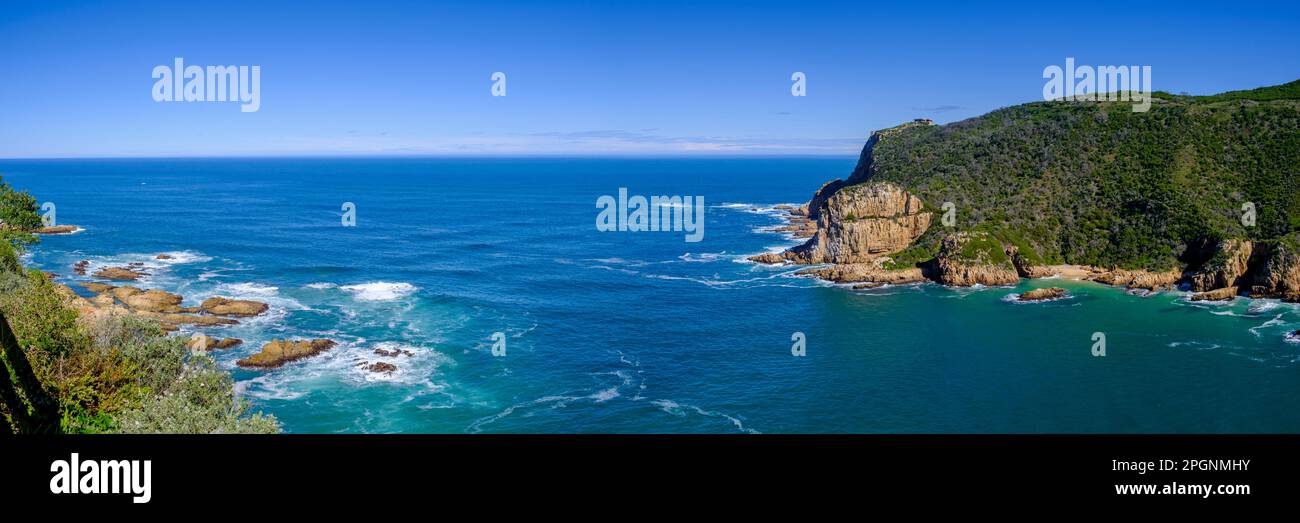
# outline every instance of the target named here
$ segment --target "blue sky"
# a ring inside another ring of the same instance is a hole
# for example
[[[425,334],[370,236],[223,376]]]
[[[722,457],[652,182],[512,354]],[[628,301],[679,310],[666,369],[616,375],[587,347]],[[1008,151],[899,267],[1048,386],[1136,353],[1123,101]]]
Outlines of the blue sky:
[[[1155,90],[1203,94],[1282,83],[1300,78],[1300,4],[1005,2],[987,6],[939,2],[524,2],[241,2],[3,2],[0,26],[0,157],[308,155],[855,155],[870,131],[925,116],[944,124],[1001,107],[1042,98],[1042,69],[1073,56],[1081,64],[1151,65]],[[151,98],[153,66],[170,65],[175,56],[195,65],[259,65],[262,69],[260,111],[246,114],[230,103],[158,103]],[[807,74],[807,97],[790,96],[790,75],[797,70]],[[507,73],[507,97],[492,97],[490,74]]]

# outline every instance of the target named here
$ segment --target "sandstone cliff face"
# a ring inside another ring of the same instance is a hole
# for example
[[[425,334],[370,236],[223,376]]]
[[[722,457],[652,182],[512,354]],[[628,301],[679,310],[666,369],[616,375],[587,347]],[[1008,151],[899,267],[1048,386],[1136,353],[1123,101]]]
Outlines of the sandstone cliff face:
[[[868,183],[841,188],[824,201],[818,213],[817,232],[809,242],[786,253],[785,258],[798,263],[809,264],[832,263],[836,264],[861,263],[905,249],[930,226],[932,214],[924,211],[921,200],[892,184]]]
[[[1255,297],[1274,297],[1293,302],[1300,301],[1300,252],[1285,241],[1259,250],[1257,267],[1252,271],[1250,294]]]
[[[1189,276],[1188,280],[1191,290],[1200,292],[1236,286],[1249,269],[1254,244],[1248,240],[1228,239],[1216,243],[1214,255],[1197,271]]]
[[[821,215],[821,208],[830,197],[846,185],[844,181],[837,179],[826,183],[814,193],[814,195],[806,206],[806,215],[809,220],[814,221],[818,221]]]

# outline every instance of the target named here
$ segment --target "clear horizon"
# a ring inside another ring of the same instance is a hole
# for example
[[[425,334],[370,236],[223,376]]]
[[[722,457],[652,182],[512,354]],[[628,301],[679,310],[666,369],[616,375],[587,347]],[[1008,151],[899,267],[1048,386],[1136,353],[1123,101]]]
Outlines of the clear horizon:
[[[92,2],[17,3],[0,13],[0,66],[18,80],[0,83],[0,157],[4,159],[306,157],[856,157],[870,132],[922,117],[946,124],[1042,98],[1043,68],[1074,58],[1079,64],[1151,66],[1157,91],[1211,94],[1296,81],[1300,6],[1281,2],[1239,13],[1186,3],[1149,6],[1150,19],[1117,18],[1106,6],[1084,11],[1063,6],[1007,4],[988,7],[941,2],[919,6],[880,6],[833,2],[812,5],[765,2],[696,6],[677,2],[599,6],[578,2],[496,4],[379,2],[358,13],[345,2],[324,2],[305,9],[236,1],[219,13],[179,5],[161,14],[145,3],[127,3],[111,7]],[[260,110],[246,113],[230,102],[155,102],[153,68],[172,64],[176,57],[198,66],[259,66]],[[806,97],[791,96],[792,73],[806,74]],[[492,74],[506,73],[506,97],[494,97]],[[972,24],[973,19],[1003,19],[1007,24]],[[1118,32],[1131,37],[1090,38]]]

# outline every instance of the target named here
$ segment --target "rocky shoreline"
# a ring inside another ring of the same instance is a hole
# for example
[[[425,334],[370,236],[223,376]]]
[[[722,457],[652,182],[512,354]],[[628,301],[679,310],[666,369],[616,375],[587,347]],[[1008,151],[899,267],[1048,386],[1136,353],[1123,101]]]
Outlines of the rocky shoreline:
[[[1226,239],[1207,243],[1200,251],[1189,254],[1202,261],[1158,271],[1079,265],[1037,265],[1015,247],[985,233],[938,229],[935,209],[895,184],[870,180],[872,146],[888,132],[874,133],[853,176],[848,181],[834,180],[818,189],[806,205],[779,207],[787,224],[773,229],[806,240],[803,244],[778,252],[760,254],[747,258],[757,263],[814,266],[795,273],[865,290],[887,284],[933,282],[948,286],[1012,286],[1024,278],[1060,278],[1095,282],[1142,291],[1189,289],[1191,301],[1229,301],[1240,296],[1300,302],[1300,247],[1283,242],[1253,242],[1241,239]],[[915,245],[926,234],[939,234],[937,252],[911,265],[895,262],[895,258]]]
[[[1148,291],[1187,289],[1193,292],[1189,299],[1195,301],[1226,301],[1242,295],[1300,302],[1300,257],[1288,252],[1277,253],[1270,258],[1277,265],[1287,265],[1282,275],[1270,270],[1263,278],[1265,285],[1256,285],[1248,289],[1237,286],[1261,260],[1250,257],[1248,241],[1228,240],[1215,247],[1215,252],[1229,252],[1228,263],[1191,270],[1170,269],[1162,272],[1065,264],[1032,266],[1016,258],[1014,250],[1005,253],[1013,260],[1009,265],[971,263],[955,256],[971,238],[970,234],[958,232],[944,236],[936,259],[907,268],[891,268],[892,256],[910,246],[924,231],[878,239],[865,239],[854,246],[836,243],[858,241],[845,234],[845,226],[832,222],[824,226],[807,219],[809,203],[802,206],[778,206],[787,215],[778,217],[790,224],[773,230],[781,232],[800,231],[792,237],[808,239],[805,243],[778,253],[764,253],[748,257],[757,264],[818,265],[795,273],[839,284],[852,284],[856,290],[888,285],[933,282],[952,287],[985,286],[1013,286],[1023,279],[1057,278],[1093,282],[1130,289]],[[916,215],[907,211],[914,205],[908,196],[894,196],[890,203],[854,220],[856,226],[871,231],[898,232],[899,217]],[[903,194],[897,187],[887,187],[876,194]],[[831,220],[839,213],[832,209],[825,209],[819,214]],[[886,224],[858,225],[873,220],[885,220]],[[925,218],[914,218],[916,224],[928,224]]]
[[[101,268],[89,276],[99,280],[74,283],[93,296],[86,298],[66,284],[56,283],[58,291],[85,321],[93,321],[101,315],[131,315],[155,321],[166,332],[177,333],[183,327],[220,328],[239,324],[242,319],[255,318],[268,312],[271,306],[261,301],[215,296],[205,299],[196,306],[183,306],[186,297],[160,289],[145,289],[120,282],[132,282],[149,275],[149,270],[139,261],[122,266]],[[251,369],[274,369],[288,363],[317,355],[338,345],[337,341],[326,339],[298,340],[274,339],[265,343],[258,352],[234,362],[238,366]],[[185,343],[190,350],[202,353],[239,347],[245,342],[239,338],[219,338],[196,332]],[[381,374],[391,374],[399,369],[394,363],[361,361],[358,366],[370,372]],[[72,265],[73,274],[86,277],[90,262],[83,259]],[[414,356],[410,351],[375,349],[374,354],[381,356]],[[174,259],[170,254],[158,254],[154,259],[163,260]],[[45,232],[45,234],[62,234],[66,232]]]

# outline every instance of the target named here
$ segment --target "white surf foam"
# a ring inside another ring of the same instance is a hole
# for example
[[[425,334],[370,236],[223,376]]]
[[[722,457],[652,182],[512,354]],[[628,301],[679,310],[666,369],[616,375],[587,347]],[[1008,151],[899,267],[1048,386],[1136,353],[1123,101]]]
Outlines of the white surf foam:
[[[340,289],[353,294],[358,301],[393,301],[407,296],[419,289],[411,284],[403,282],[385,282],[384,281],[341,286]]]

